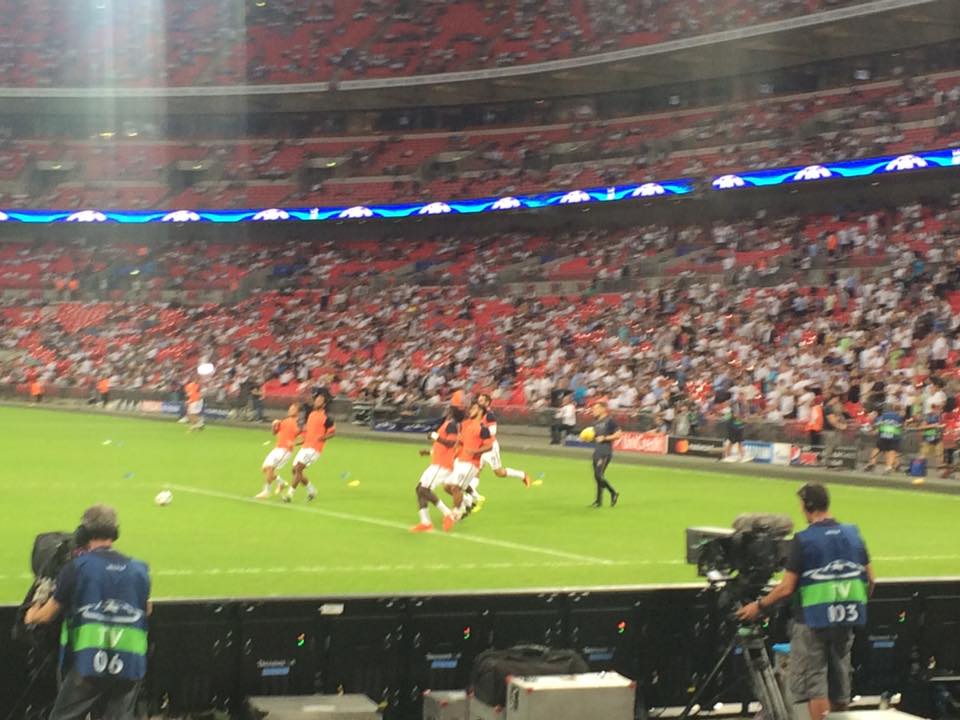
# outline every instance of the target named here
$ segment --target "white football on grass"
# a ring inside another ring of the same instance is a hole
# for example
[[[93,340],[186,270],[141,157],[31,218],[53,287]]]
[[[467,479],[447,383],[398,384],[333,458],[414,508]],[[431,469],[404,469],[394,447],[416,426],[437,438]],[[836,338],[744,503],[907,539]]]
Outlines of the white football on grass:
[[[163,490],[156,495],[154,500],[156,505],[163,506],[167,505],[172,502],[173,496],[172,492],[168,490]]]

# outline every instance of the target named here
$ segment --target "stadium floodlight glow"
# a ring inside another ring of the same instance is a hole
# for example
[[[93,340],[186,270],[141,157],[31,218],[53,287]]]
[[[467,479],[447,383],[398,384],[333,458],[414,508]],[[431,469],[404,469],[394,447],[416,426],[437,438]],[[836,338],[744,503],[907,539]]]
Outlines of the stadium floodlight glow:
[[[891,156],[882,156],[845,161],[829,162],[801,167],[786,167],[742,172],[735,175],[725,175],[714,178],[711,184],[714,190],[727,190],[745,187],[767,187],[801,182],[805,184],[822,180],[829,180],[864,177],[896,173],[943,168],[960,167],[960,148],[948,148]]]
[[[214,365],[209,362],[203,362],[198,365],[197,370],[198,375],[206,377],[211,375],[214,373],[215,369]]]
[[[222,223],[300,221],[332,221],[374,218],[404,218],[420,216],[498,212],[509,210],[538,209],[569,204],[615,202],[636,199],[688,195],[694,192],[694,180],[684,178],[667,181],[562,191],[551,191],[535,194],[473,199],[434,201],[415,204],[358,205],[347,207],[271,208],[262,209],[174,210],[167,209],[147,210],[13,210],[0,211],[0,220],[6,219],[12,222],[39,224],[70,222],[133,224],[158,223]]]

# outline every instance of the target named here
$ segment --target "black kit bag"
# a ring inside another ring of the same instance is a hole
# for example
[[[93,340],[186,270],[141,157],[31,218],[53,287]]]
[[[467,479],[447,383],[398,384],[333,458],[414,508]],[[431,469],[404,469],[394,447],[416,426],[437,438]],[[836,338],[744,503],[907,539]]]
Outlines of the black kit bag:
[[[507,685],[510,676],[538,676],[575,674],[589,672],[589,667],[585,661],[576,651],[550,648],[538,645],[520,645],[504,650],[488,650],[479,654],[473,663],[470,680],[470,692],[480,701],[490,706],[505,706]]]

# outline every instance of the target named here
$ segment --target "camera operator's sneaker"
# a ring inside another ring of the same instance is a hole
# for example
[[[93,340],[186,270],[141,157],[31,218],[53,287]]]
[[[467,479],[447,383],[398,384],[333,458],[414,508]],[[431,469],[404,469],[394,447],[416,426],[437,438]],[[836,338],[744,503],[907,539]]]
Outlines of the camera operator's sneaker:
[[[925,484],[925,478],[921,477],[915,477],[911,480],[911,484],[916,486]]]

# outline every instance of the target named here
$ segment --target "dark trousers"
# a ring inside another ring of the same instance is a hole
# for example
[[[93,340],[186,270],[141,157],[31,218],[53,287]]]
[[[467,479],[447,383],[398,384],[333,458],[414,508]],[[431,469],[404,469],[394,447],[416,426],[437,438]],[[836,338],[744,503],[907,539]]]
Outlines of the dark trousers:
[[[551,441],[553,444],[557,444],[561,443],[566,435],[571,434],[574,430],[576,426],[561,424],[553,424],[551,427]]]
[[[63,679],[55,703],[48,720],[84,720],[89,712],[94,720],[136,720],[135,707],[139,683],[115,678],[85,678],[70,670]]]
[[[613,456],[604,454],[594,454],[593,459],[593,463],[594,477],[596,485],[596,503],[602,502],[603,491],[608,490],[612,497],[616,492],[612,485],[605,479],[605,471]]]

